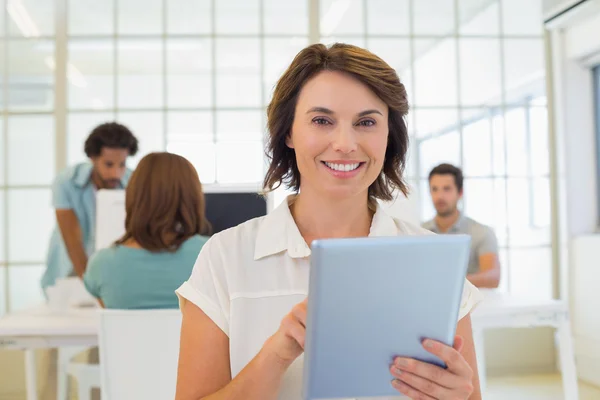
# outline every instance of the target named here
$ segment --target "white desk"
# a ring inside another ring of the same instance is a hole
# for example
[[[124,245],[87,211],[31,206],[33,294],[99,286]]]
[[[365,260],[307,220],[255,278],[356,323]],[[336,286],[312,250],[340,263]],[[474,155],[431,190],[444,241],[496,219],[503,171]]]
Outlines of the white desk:
[[[98,341],[99,320],[96,309],[92,308],[86,309],[71,309],[67,311],[58,313],[44,305],[24,311],[10,314],[0,319],[0,349],[16,349],[25,351],[25,358],[27,394],[27,400],[37,400],[37,383],[35,354],[33,350],[43,348],[70,348],[76,351],[97,345]],[[65,357],[59,357],[58,368],[58,376],[66,376],[65,369],[70,353],[66,352]],[[66,394],[66,383],[63,379],[58,381],[58,392]]]
[[[474,335],[477,352],[482,391],[485,387],[485,358],[483,342],[483,331],[487,329],[510,327],[519,328],[550,326],[556,328],[565,399],[570,400],[578,400],[578,391],[568,307],[564,302],[552,300],[531,300],[493,291],[483,291],[485,299],[472,315]],[[79,348],[96,346],[98,342],[99,320],[95,309],[75,309],[62,313],[53,312],[46,305],[29,310],[8,315],[0,320],[0,348],[26,350],[27,400],[37,400],[36,368],[33,350],[39,348]],[[59,358],[59,369],[67,367]],[[59,381],[59,386],[65,384]]]
[[[539,300],[511,295],[489,290],[482,290],[484,300],[472,315],[473,330],[478,361],[478,366],[481,382],[482,391],[484,391],[486,382],[485,375],[485,361],[483,332],[487,329],[504,328],[552,327],[556,329],[556,342],[559,348],[559,357],[563,381],[563,389],[566,400],[578,400],[578,394],[577,377],[568,307],[565,302],[556,300]]]

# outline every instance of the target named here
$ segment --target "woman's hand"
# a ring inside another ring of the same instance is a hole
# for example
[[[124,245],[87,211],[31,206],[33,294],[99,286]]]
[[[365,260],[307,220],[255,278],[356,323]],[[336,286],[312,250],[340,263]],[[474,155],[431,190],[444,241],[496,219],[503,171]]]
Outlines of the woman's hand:
[[[424,340],[423,345],[426,350],[438,357],[446,363],[447,369],[413,359],[399,357],[395,359],[390,372],[395,377],[392,384],[398,391],[414,400],[467,400],[474,391],[473,381],[473,371],[460,352],[463,344],[463,338],[456,335],[453,347],[431,340]]]
[[[306,328],[307,298],[304,301],[295,305],[290,312],[282,320],[279,328],[277,332],[267,340],[263,349],[268,351],[275,355],[284,362],[290,363],[303,353],[304,349]]]

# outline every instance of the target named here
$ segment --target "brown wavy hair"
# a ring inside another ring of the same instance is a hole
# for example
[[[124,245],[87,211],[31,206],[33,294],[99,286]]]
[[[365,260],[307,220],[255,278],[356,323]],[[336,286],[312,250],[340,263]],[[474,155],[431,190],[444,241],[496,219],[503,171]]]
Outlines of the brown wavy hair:
[[[126,216],[125,225],[126,233],[115,244],[122,244],[131,239],[135,240],[142,248],[154,252],[165,251],[175,251],[189,238],[198,234],[208,234],[210,227],[205,216],[205,201],[199,177],[196,170],[188,160],[178,155],[165,152],[158,152],[149,154],[142,158],[132,175],[126,189]]]
[[[272,100],[268,106],[267,111],[269,138],[267,148],[267,155],[270,160],[270,165],[264,180],[264,189],[268,192],[276,189],[283,184],[297,192],[300,187],[300,176],[294,151],[286,145],[286,139],[290,133],[294,118],[296,106],[299,94],[306,82],[322,71],[336,71],[350,75],[370,88],[389,108],[388,124],[389,128],[388,140],[384,163],[381,173],[369,189],[369,197],[384,200],[392,200],[394,190],[400,190],[404,195],[408,195],[408,188],[403,177],[409,140],[405,118],[409,108],[406,90],[395,70],[379,57],[364,49],[348,44],[337,43],[328,48],[322,44],[311,45],[298,53],[291,64],[276,84]]]

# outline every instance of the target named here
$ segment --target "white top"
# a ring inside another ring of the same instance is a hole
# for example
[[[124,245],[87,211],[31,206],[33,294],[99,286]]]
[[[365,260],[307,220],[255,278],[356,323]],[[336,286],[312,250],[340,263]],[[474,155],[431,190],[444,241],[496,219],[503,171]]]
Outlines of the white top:
[[[255,356],[269,337],[276,332],[283,317],[298,303],[304,300],[308,294],[309,272],[311,251],[300,233],[290,212],[288,202],[284,201],[280,206],[267,216],[257,218],[214,235],[202,248],[190,278],[177,291],[181,307],[186,300],[193,302],[229,337],[231,374],[234,378]],[[424,235],[432,232],[391,217],[378,205],[372,223],[369,236]],[[302,355],[291,366],[285,374],[279,399],[292,400],[301,400],[303,361]],[[459,319],[465,316],[481,298],[479,291],[467,281],[464,286]]]

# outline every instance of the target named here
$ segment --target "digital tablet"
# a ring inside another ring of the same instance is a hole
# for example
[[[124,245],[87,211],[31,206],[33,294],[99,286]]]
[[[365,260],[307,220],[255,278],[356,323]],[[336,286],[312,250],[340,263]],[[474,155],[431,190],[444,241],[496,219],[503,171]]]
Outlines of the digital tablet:
[[[389,369],[396,356],[410,357],[445,367],[441,360],[425,351],[421,343],[427,337],[450,345],[453,343],[469,256],[470,237],[466,235],[425,235],[417,236],[319,240],[312,243],[311,264],[307,316],[303,383],[303,395],[307,400],[401,395],[391,385],[392,376]]]

